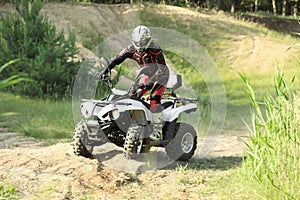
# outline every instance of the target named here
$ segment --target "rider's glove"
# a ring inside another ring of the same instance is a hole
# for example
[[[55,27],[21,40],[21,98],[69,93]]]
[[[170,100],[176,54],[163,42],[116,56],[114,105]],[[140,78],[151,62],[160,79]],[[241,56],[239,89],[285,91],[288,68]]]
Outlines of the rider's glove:
[[[147,82],[144,87],[145,90],[151,90],[152,89],[154,84],[151,82]]]
[[[105,79],[104,78],[107,73],[108,73],[108,69],[107,68],[103,70],[102,71],[95,74],[95,78],[99,80]]]

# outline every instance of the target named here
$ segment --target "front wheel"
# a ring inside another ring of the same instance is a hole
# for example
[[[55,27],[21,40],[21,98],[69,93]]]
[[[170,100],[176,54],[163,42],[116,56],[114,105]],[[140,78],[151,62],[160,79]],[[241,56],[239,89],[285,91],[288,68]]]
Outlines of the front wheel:
[[[188,160],[193,156],[197,146],[197,134],[193,127],[190,125],[186,123],[177,123],[175,131],[175,136],[173,140],[166,146],[166,150],[167,154],[171,159],[179,161],[186,161]]]
[[[73,137],[73,148],[75,155],[80,156],[82,156],[88,158],[93,158],[92,153],[91,155],[92,150],[92,146],[90,145],[89,144],[87,133],[84,126],[82,121],[78,123],[75,129]]]
[[[125,156],[128,158],[133,158],[138,154],[148,152],[150,149],[150,147],[148,143],[146,141],[146,144],[143,144],[145,139],[144,138],[145,131],[145,127],[136,123],[133,123],[129,128],[127,132],[127,133],[124,145]]]

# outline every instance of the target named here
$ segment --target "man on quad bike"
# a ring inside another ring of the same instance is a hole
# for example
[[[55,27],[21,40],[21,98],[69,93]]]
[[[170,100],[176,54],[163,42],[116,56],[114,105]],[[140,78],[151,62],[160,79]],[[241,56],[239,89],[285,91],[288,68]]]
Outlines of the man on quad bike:
[[[159,45],[152,40],[152,34],[149,28],[145,26],[137,26],[132,33],[132,43],[128,47],[124,49],[110,60],[110,63],[107,68],[100,72],[96,74],[96,78],[101,79],[112,69],[117,65],[121,64],[125,59],[129,58],[133,59],[138,63],[141,68],[138,76],[141,76],[139,83],[135,83],[136,87],[132,88],[130,92],[134,96],[139,88],[142,90],[142,95],[143,95],[150,91],[150,109],[153,114],[153,120],[155,124],[153,133],[150,137],[155,140],[161,137],[157,133],[161,132],[162,126],[161,120],[162,118],[162,113],[161,100],[169,78],[169,70],[167,66],[161,49]]]

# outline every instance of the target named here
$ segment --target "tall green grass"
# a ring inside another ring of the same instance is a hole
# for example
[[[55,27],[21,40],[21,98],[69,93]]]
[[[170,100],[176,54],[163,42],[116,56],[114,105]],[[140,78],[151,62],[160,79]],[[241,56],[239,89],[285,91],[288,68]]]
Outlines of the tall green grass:
[[[249,81],[245,75],[240,75],[247,87],[247,92],[252,104],[252,124],[249,126],[250,134],[245,153],[246,159],[243,165],[243,169],[247,177],[256,181],[264,186],[269,196],[273,199],[300,199],[300,117],[300,98],[294,92],[285,79],[283,73],[279,71],[274,81],[275,95],[268,94],[262,103],[258,102],[256,98],[255,94]]]
[[[71,100],[60,101],[29,99],[5,93],[0,93],[0,113],[12,112],[16,114],[14,116],[4,117],[0,118],[0,127],[8,128],[8,131],[18,132],[24,135],[41,139],[58,139],[71,138],[74,127],[72,111],[72,104]]]

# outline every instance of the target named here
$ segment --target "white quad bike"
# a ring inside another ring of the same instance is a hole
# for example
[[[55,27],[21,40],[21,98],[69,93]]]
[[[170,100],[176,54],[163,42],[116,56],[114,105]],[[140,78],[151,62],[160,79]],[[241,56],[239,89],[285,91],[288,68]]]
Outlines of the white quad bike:
[[[169,158],[173,160],[187,161],[193,156],[197,145],[197,133],[190,124],[177,121],[181,113],[185,112],[189,113],[197,110],[197,99],[193,98],[179,98],[173,91],[182,85],[181,75],[171,73],[167,86],[172,92],[165,92],[161,104],[163,108],[161,124],[162,130],[159,134],[159,138],[154,140],[150,137],[154,129],[154,122],[153,113],[149,110],[150,106],[146,99],[137,95],[130,95],[129,91],[124,91],[113,88],[110,74],[101,80],[107,82],[112,92],[111,94],[100,100],[90,100],[82,99],[82,103],[80,107],[81,111],[82,119],[77,125],[74,132],[73,141],[73,147],[75,155],[93,158],[92,153],[94,146],[99,146],[107,142],[110,142],[118,146],[123,148],[124,153],[127,158],[133,158],[139,154],[149,152],[152,146],[160,147],[164,147]],[[104,67],[108,65],[108,60],[104,58],[99,59]]]

